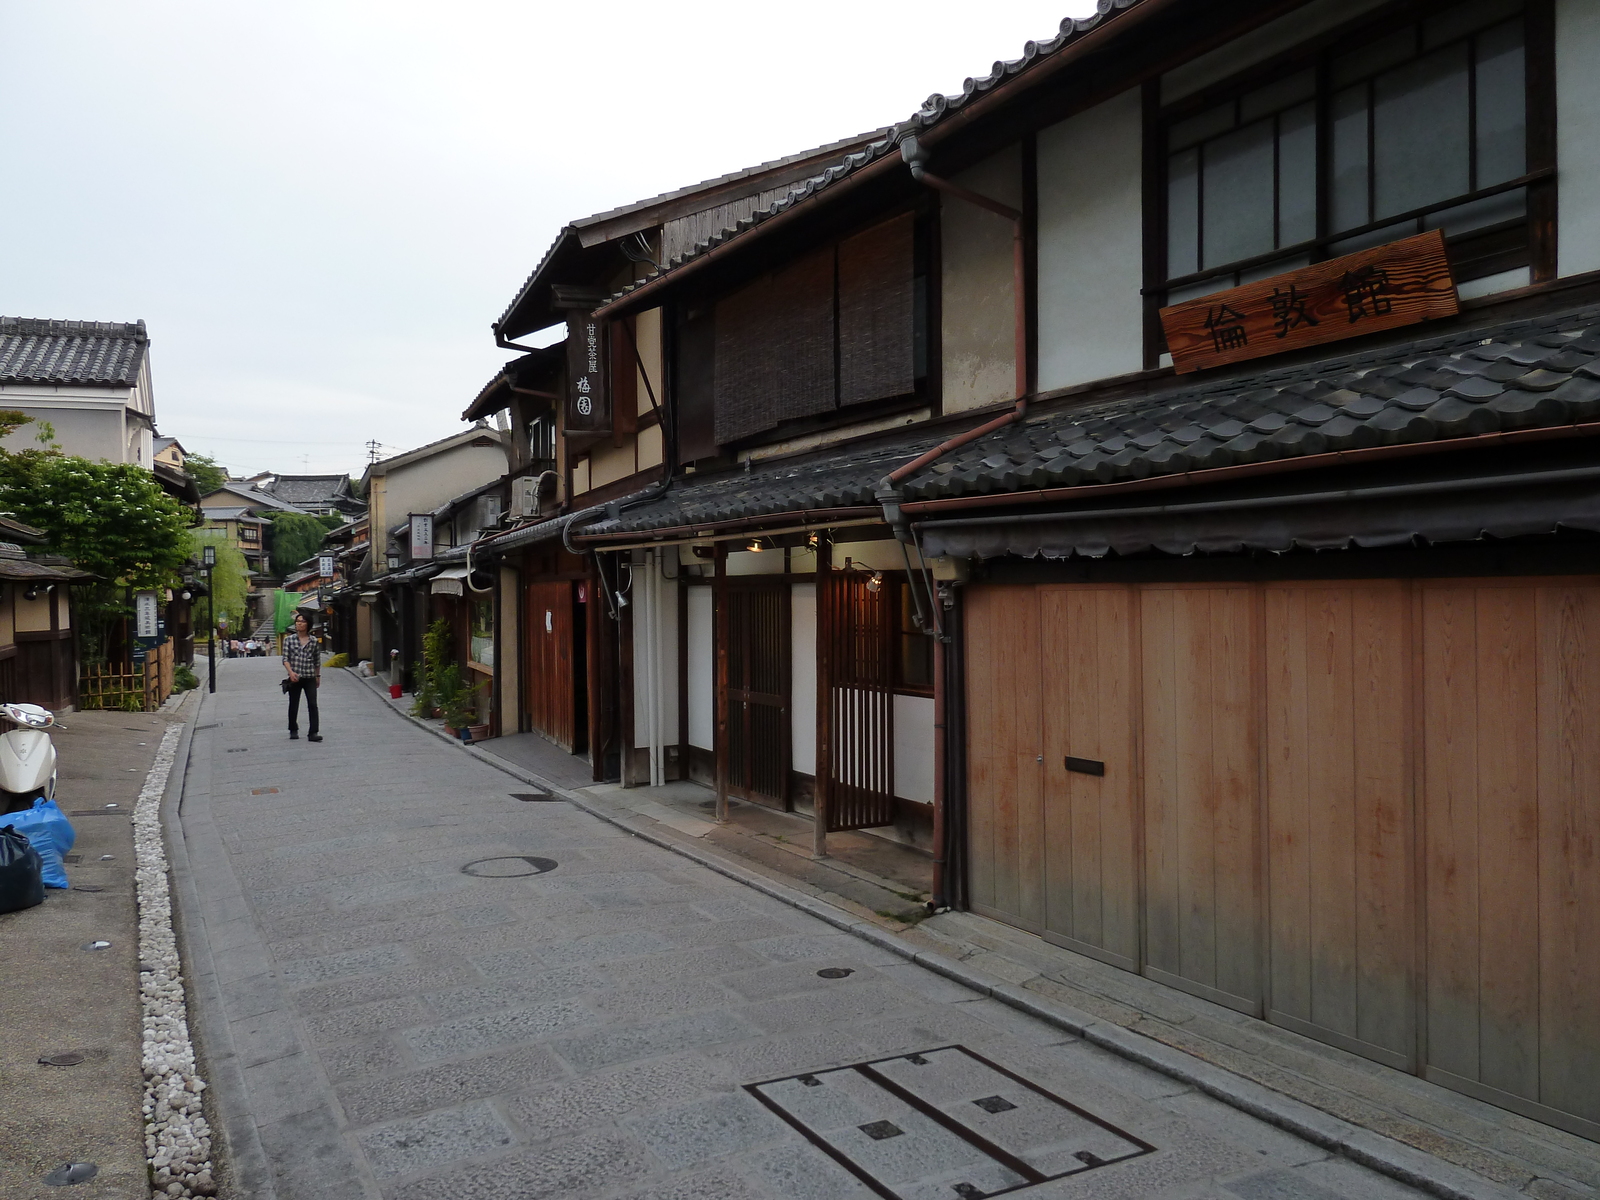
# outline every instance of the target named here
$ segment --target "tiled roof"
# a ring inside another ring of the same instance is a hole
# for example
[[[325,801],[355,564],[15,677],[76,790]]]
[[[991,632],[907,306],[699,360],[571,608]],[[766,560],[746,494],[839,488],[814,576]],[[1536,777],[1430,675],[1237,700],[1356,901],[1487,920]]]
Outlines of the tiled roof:
[[[1518,322],[1237,379],[1198,384],[1152,398],[1124,399],[1039,414],[949,454],[915,476],[903,490],[909,499],[1096,484],[1310,455],[1600,420],[1600,307],[1551,318]]]
[[[1106,483],[1388,445],[1462,438],[1505,431],[1600,421],[1600,306],[1560,315],[1483,328],[1249,376],[1183,385],[1165,393],[1040,409],[1023,421],[946,454],[910,478],[901,489],[906,501]],[[661,499],[584,527],[575,539],[873,504],[878,483],[888,472],[949,436],[949,426],[910,428],[898,436],[711,476],[678,480]]]
[[[986,76],[965,79],[960,95],[932,94],[912,116],[888,129],[884,136],[790,189],[786,195],[662,264],[669,273],[750,229],[812,197],[884,157],[898,154],[901,140],[939,125],[1000,85],[1055,55],[1083,35],[1101,26],[1118,12],[1137,6],[1143,0],[1097,0],[1097,11],[1084,18],[1064,18],[1055,37],[1026,43],[1019,59],[995,63]],[[613,299],[618,299],[659,277],[661,272],[652,272],[645,280],[622,288]]]
[[[148,348],[148,337],[143,320],[132,324],[0,317],[0,383],[21,382],[92,386],[133,386]]]
[[[332,503],[341,499],[348,499],[350,494],[350,477],[346,474],[327,475],[278,475],[270,486],[261,490],[279,499],[292,504]]]

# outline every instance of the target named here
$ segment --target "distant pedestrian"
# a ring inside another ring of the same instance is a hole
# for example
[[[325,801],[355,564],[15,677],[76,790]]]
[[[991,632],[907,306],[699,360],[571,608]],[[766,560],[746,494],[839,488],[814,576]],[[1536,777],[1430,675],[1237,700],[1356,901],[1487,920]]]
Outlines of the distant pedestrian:
[[[309,617],[303,612],[297,612],[294,617],[293,631],[284,638],[282,658],[288,677],[288,724],[290,740],[298,739],[298,713],[301,694],[306,698],[309,727],[306,741],[320,742],[319,725],[318,688],[320,681],[320,646],[312,635]]]

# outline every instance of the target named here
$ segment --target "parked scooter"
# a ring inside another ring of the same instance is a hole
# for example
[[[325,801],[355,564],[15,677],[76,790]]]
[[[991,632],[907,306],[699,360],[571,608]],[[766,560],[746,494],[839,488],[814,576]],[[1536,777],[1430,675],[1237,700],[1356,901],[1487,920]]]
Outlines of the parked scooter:
[[[32,704],[0,704],[0,718],[19,726],[0,736],[0,813],[16,812],[31,808],[37,798],[53,800],[57,776],[57,754],[48,730],[52,727],[65,728],[48,709]]]

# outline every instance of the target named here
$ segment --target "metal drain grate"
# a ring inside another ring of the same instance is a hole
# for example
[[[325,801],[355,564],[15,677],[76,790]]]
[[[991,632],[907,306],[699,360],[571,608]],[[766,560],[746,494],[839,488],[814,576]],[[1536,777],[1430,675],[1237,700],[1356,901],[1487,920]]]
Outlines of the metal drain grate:
[[[226,753],[232,754],[233,753],[239,753],[248,752],[249,747],[243,747],[241,748],[230,748],[226,750]]]
[[[885,1200],[915,1200],[936,1195],[978,1200],[1111,1165],[1153,1152],[1154,1147],[1065,1099],[962,1046],[947,1047],[747,1085],[745,1089]]]
[[[511,798],[523,802],[550,802],[559,799],[549,793],[541,792],[510,793]]]
[[[132,809],[100,808],[102,809],[71,810],[69,815],[76,817],[99,816],[132,816]]]
[[[279,789],[275,787],[261,788],[252,789],[251,795],[279,794]]]

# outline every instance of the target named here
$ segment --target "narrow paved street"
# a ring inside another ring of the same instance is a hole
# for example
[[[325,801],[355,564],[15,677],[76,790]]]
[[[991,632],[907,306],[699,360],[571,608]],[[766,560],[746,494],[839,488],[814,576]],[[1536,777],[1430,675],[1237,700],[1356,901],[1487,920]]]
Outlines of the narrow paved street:
[[[173,882],[189,943],[195,1012],[216,1117],[231,1142],[231,1194],[259,1200],[626,1198],[633,1200],[841,1200],[874,1196],[957,1200],[1024,1188],[1028,1197],[1401,1197],[1414,1193],[1158,1075],[1083,1043],[558,801],[522,798],[530,788],[400,720],[357,679],[336,670],[324,681],[324,743],[287,740],[275,660],[229,662],[193,733]]]

